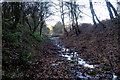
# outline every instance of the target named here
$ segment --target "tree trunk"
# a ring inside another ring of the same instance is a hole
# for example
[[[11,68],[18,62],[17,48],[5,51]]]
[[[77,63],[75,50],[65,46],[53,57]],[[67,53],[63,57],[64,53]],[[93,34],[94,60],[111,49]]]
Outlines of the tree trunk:
[[[64,31],[67,35],[68,37],[68,33],[65,27],[64,18],[64,14],[63,5],[63,1],[61,1],[61,8],[60,6],[61,10],[61,18],[64,29]]]
[[[32,28],[30,24],[29,23],[28,19],[26,19],[26,23],[27,23],[31,32]]]
[[[41,22],[40,27],[40,35],[42,35],[42,31],[43,25],[45,23]]]
[[[93,8],[92,0],[89,0],[91,13],[92,15],[93,22],[95,26],[96,29],[97,25],[97,22],[95,21],[95,17],[97,21],[105,28],[107,27],[100,21],[95,12]]]
[[[15,21],[13,25],[14,28],[16,28],[18,23],[20,19],[20,3],[19,2],[15,2],[14,5],[14,9]]]
[[[33,33],[34,33],[38,27],[40,23],[40,20],[39,23],[35,26],[34,26],[32,34]]]
[[[112,11],[112,9],[115,15],[115,17],[117,17],[118,19],[119,16],[116,9],[114,7],[108,0],[104,0],[106,1],[106,5],[108,9],[110,17],[110,19],[113,19],[114,17]]]

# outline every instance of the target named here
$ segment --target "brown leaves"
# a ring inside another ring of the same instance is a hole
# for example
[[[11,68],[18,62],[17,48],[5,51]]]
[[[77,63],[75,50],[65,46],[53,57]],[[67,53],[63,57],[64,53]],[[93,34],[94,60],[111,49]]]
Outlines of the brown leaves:
[[[75,37],[71,36],[71,38],[69,35],[69,38],[64,39],[64,45],[66,45],[68,47],[77,47],[75,48],[78,52],[80,57],[84,59],[94,63],[95,61],[99,61],[100,64],[99,65],[103,64],[103,67],[102,66],[98,68],[97,69],[97,70],[103,72],[101,71],[107,70],[111,71],[112,70],[117,69],[117,70],[113,72],[119,71],[118,68],[120,68],[120,61],[118,57],[119,55],[120,57],[119,50],[118,43],[117,39],[118,41],[117,29],[110,27],[103,30],[99,31],[96,30],[92,32],[89,32],[81,34],[78,36],[73,36]],[[102,68],[106,67],[105,66],[105,64],[107,64],[110,66],[108,67],[107,68],[103,70]],[[112,66],[113,66],[115,66],[111,68],[113,69],[108,68]],[[84,49],[83,51],[83,47],[87,47]]]

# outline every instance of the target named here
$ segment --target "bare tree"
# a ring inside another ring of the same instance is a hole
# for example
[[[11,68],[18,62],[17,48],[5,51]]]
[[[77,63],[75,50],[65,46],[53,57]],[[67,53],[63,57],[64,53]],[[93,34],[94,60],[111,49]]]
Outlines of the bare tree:
[[[31,31],[32,29],[33,34],[36,30],[37,29],[39,28],[40,36],[42,33],[42,29],[45,23],[45,21],[48,17],[52,15],[52,13],[51,13],[49,8],[52,6],[49,2],[44,2],[40,1],[42,2],[29,2],[25,5],[27,6],[25,14],[26,14],[26,22],[28,25],[30,29]],[[31,17],[32,19],[33,25],[29,24],[31,23],[28,17]]]
[[[68,33],[65,27],[64,17],[65,15],[64,4],[63,0],[59,0],[60,6],[60,10],[62,23],[64,28],[64,32],[68,35]]]
[[[16,28],[17,24],[19,23],[20,19],[21,15],[20,17],[21,8],[21,4],[18,2],[3,2],[2,5],[3,9],[2,10],[2,15],[3,19],[8,19],[9,21],[13,21],[12,28]]]
[[[119,16],[116,9],[114,7],[109,1],[110,0],[105,0],[107,8],[108,8],[110,19],[114,19],[116,17],[117,19]],[[112,11],[113,9],[113,13]],[[114,15],[113,14],[114,11]],[[115,17],[113,16],[115,15]]]
[[[40,35],[42,33],[42,29],[45,23],[45,21],[49,16],[53,15],[53,14],[50,9],[50,7],[53,5],[49,2],[42,2],[40,6],[41,10],[40,11],[40,15],[39,13],[40,17],[40,22],[41,20],[40,27]]]
[[[97,16],[94,10],[94,8],[93,8],[92,0],[89,0],[89,3],[90,3],[90,10],[91,10],[92,18],[93,19],[93,22],[96,27],[95,28],[97,27],[97,22],[96,21],[97,20],[105,28],[107,27],[101,22]],[[97,19],[95,20],[95,19]]]
[[[77,36],[78,35],[81,33],[81,32],[78,25],[78,18],[80,17],[79,13],[80,15],[79,7],[80,6],[76,4],[76,1],[72,1],[72,0],[68,2],[66,2],[66,6],[68,7],[69,13],[69,17],[71,17],[72,25],[72,29],[75,30]]]

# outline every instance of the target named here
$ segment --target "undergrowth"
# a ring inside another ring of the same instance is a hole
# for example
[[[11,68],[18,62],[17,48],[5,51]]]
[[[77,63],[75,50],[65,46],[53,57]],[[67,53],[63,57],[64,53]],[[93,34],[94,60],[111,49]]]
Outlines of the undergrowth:
[[[18,76],[16,74],[16,76],[9,74],[7,73],[10,73],[11,70],[15,72],[14,73],[18,74],[17,73],[16,69],[19,69],[19,70],[23,69],[29,69],[30,63],[31,65],[33,58],[34,60],[35,55],[32,50],[31,47],[32,49],[31,45],[36,45],[33,47],[38,48],[40,48],[40,43],[38,43],[38,41],[41,42],[45,41],[44,40],[44,36],[39,34],[38,32],[37,34],[37,32],[33,34],[33,33],[26,28],[22,28],[20,24],[18,24],[16,29],[10,29],[9,26],[14,23],[11,21],[7,22],[4,22],[4,24],[8,24],[2,28],[4,28],[2,32],[3,36],[2,37],[3,41],[2,39],[3,45],[2,43],[3,48],[2,52],[3,56],[3,71],[7,71],[5,73],[3,72],[5,75],[3,75],[3,79],[15,80],[13,78]],[[20,78],[24,80],[24,75],[23,75],[18,78]],[[21,71],[17,71],[19,72]],[[19,65],[19,68],[18,67]]]

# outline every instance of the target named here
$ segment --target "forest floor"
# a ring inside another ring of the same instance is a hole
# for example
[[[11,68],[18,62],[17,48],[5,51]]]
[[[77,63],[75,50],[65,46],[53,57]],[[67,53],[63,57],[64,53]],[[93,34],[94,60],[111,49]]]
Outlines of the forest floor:
[[[62,79],[71,79],[75,77],[73,77],[74,73],[70,71],[72,70],[70,69],[76,68],[72,66],[70,68],[69,64],[71,64],[70,62],[65,60],[65,58],[59,56],[59,52],[57,52],[61,49],[59,48],[54,44],[52,42],[50,39],[46,38],[44,42],[40,42],[36,41],[36,43],[34,40],[34,44],[30,47],[32,48],[30,48],[32,53],[34,53],[34,58],[30,64],[27,68],[23,68],[26,66],[24,65],[16,66],[14,62],[12,60],[12,63],[6,66],[6,63],[4,63],[3,68],[3,80],[15,80],[13,79],[17,80],[21,79],[30,80],[42,80],[49,79],[54,80],[52,79],[56,80],[61,78]],[[35,43],[39,44],[40,46],[36,48],[35,45]],[[30,36],[29,37],[30,39]]]
[[[22,80],[20,79],[27,80],[40,80],[51,79],[51,80],[55,79],[55,80],[60,78],[65,79],[72,79],[74,74],[74,72],[71,72],[71,69],[76,68],[72,66],[70,68],[69,64],[71,64],[70,62],[65,60],[66,59],[60,56],[59,57],[59,52],[60,48],[59,48],[54,44],[53,43],[49,38],[45,37],[44,37],[43,41],[39,41],[34,38],[29,32],[24,32],[26,33],[23,33],[20,39],[21,44],[20,45],[15,47],[8,44],[12,43],[12,44],[14,43],[9,41],[11,40],[5,38],[11,38],[12,40],[12,37],[5,34],[5,36],[3,38],[3,65],[2,70],[3,68],[2,77],[3,77],[2,80]],[[30,58],[33,57],[33,59]],[[18,55],[21,54],[23,55]],[[27,63],[28,62],[30,63]]]
[[[13,66],[9,67],[8,71],[4,71],[4,75],[3,76],[6,79],[3,79],[4,80],[10,80],[9,78],[6,78],[5,77],[7,76],[8,77],[8,75],[11,76],[11,79],[12,80],[13,79],[17,80],[21,79],[30,80],[55,80],[62,79],[67,80],[65,79],[74,80],[72,79],[78,80],[76,79],[85,80],[100,80],[98,79],[105,80],[107,77],[107,80],[112,79],[112,78],[109,74],[115,73],[119,78],[119,62],[117,56],[118,58],[118,54],[113,54],[115,55],[97,53],[91,54],[85,50],[95,51],[93,50],[91,50],[93,46],[92,46],[89,48],[91,42],[91,45],[95,45],[96,46],[98,45],[92,44],[93,43],[91,40],[86,42],[86,43],[82,41],[87,41],[85,40],[81,41],[79,37],[78,39],[76,36],[71,37],[67,37],[66,39],[62,40],[62,44],[60,42],[61,46],[63,43],[67,48],[73,49],[71,48],[74,48],[76,52],[77,51],[79,55],[78,57],[83,59],[89,63],[91,65],[98,65],[93,69],[92,69],[88,67],[80,66],[82,65],[77,66],[76,63],[76,62],[68,60],[60,55],[60,53],[61,49],[56,45],[55,44],[51,39],[46,38],[44,42],[37,42],[39,41],[33,42],[39,44],[40,46],[36,48],[35,45],[32,45],[30,49],[31,49],[35,56],[31,63],[28,67],[24,69],[19,67],[16,68],[15,66],[13,69]],[[80,73],[82,73],[82,77],[79,78],[75,71],[77,70],[75,69],[79,69]],[[105,58],[109,55],[114,57],[111,59],[107,59]],[[111,66],[109,62],[105,62],[107,61],[111,60],[110,61],[112,60],[113,63],[111,63]],[[88,75],[94,78],[92,78],[84,77]],[[100,77],[96,78],[95,77],[99,76]],[[87,35],[89,36],[88,33]],[[84,46],[87,45],[89,46]],[[105,59],[100,59],[103,58]],[[78,44],[79,42],[79,46]],[[82,37],[82,34],[81,35]],[[75,44],[77,45],[74,45]],[[99,57],[100,56],[102,57]],[[17,69],[19,70],[16,70]]]
[[[83,33],[78,36],[75,36],[75,34],[71,36],[65,37],[64,39],[62,38],[63,39],[63,43],[66,47],[70,48],[74,48],[78,53],[80,58],[82,58],[86,60],[84,61],[89,61],[89,64],[98,65],[98,67],[95,67],[96,70],[103,73],[107,74],[111,73],[111,72],[116,74],[119,79],[118,80],[120,79],[120,54],[118,38],[119,39],[118,33],[118,29],[114,27],[109,27],[111,28],[107,28],[103,30],[96,30],[92,32],[87,32]]]
[[[6,30],[5,32],[3,29],[3,43],[2,45],[3,49],[2,54],[3,52],[2,67],[3,71],[2,76],[3,76],[3,80],[50,80],[57,80],[62,79],[67,80],[65,79],[72,80],[78,80],[76,79],[83,80],[111,80],[117,76],[118,80],[120,79],[120,58],[118,40],[118,33],[117,29],[112,27],[113,28],[109,28],[102,30],[96,30],[92,32],[82,33],[80,35],[76,36],[75,34],[73,35],[62,38],[62,40],[58,39],[52,40],[52,39],[49,38],[44,36],[44,39],[37,39],[41,36],[31,34],[30,32],[17,30],[19,31],[17,32],[10,32]],[[85,65],[89,66],[88,65],[94,65],[94,67],[92,68],[84,66]],[[85,61],[75,61],[81,58]],[[77,57],[75,60],[75,53]],[[56,44],[56,40],[59,42]],[[78,62],[80,62],[80,65],[78,65]],[[70,57],[68,57],[72,55],[74,56]],[[65,58],[67,57],[68,59]]]

